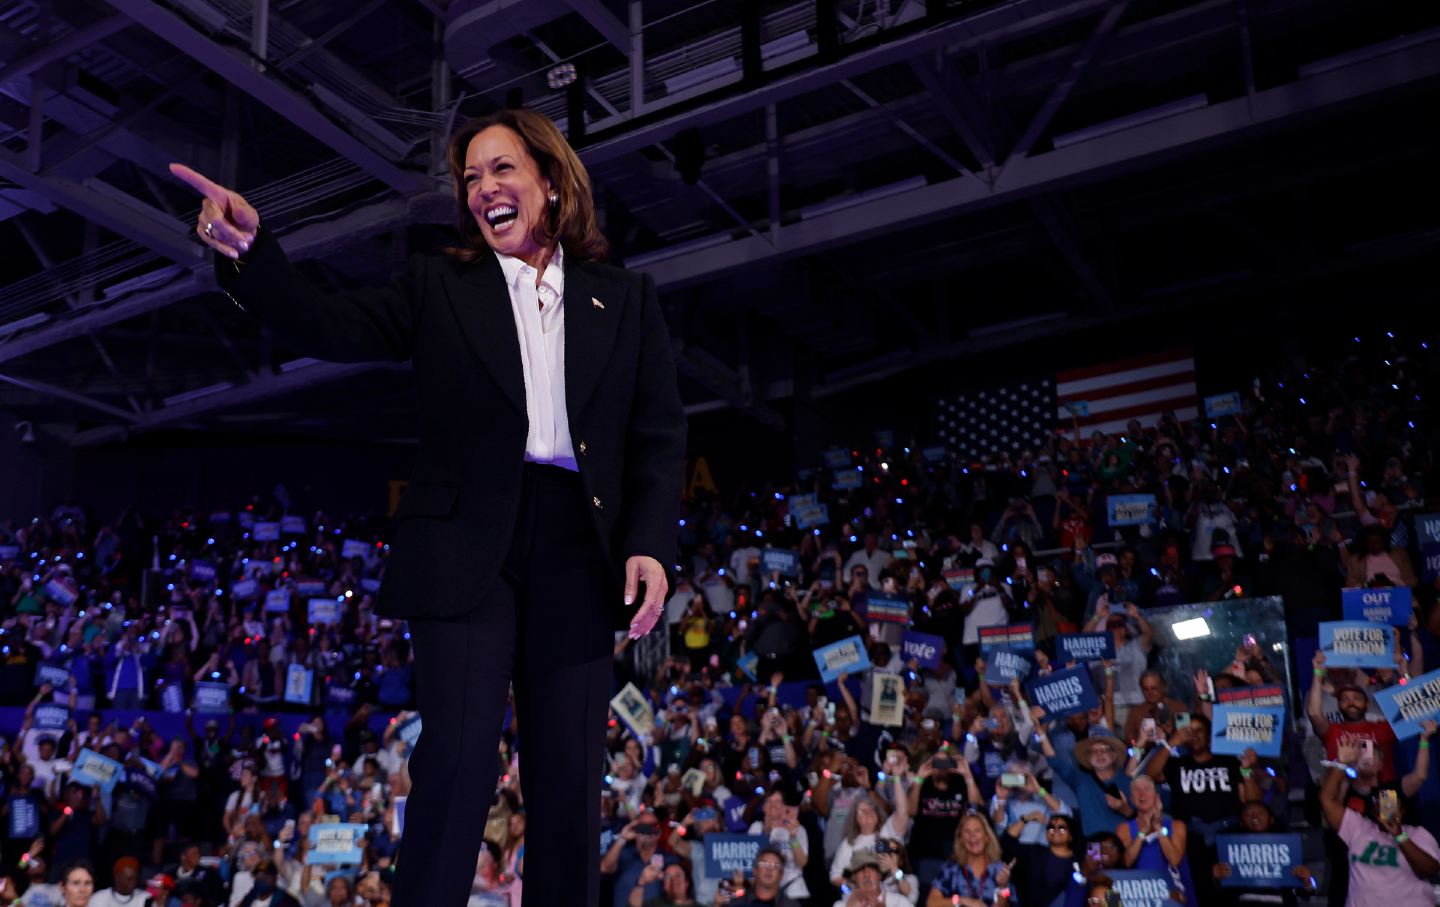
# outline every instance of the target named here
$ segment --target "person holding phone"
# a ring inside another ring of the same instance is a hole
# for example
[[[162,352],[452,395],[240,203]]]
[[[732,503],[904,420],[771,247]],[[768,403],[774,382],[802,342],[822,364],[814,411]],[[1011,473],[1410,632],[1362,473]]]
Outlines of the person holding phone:
[[[1008,837],[1014,838],[1019,844],[1036,845],[1047,843],[1047,820],[1056,815],[1070,817],[1070,807],[1042,786],[1026,761],[1012,761],[1007,764],[996,785],[990,808],[993,823],[997,829],[1004,829]]]
[[[600,861],[601,873],[614,876],[614,888],[617,898],[628,898],[634,888],[642,889],[642,901],[661,896],[663,892],[659,874],[655,873],[641,882],[645,872],[657,859],[662,867],[678,861],[674,855],[660,852],[660,826],[654,810],[647,809],[624,826]],[[534,882],[532,875],[527,877],[527,882]]]
[[[1337,753],[1339,765],[1330,767],[1320,792],[1320,805],[1326,822],[1335,829],[1348,851],[1348,907],[1393,907],[1434,903],[1429,879],[1440,872],[1440,844],[1423,826],[1404,824],[1398,796],[1383,789],[1366,799],[1363,813],[1347,807],[1345,792],[1348,776],[1344,766],[1355,767],[1362,757],[1358,741],[1341,742]]]
[[[785,865],[780,884],[781,889],[789,896],[798,900],[809,899],[810,893],[802,873],[810,857],[808,832],[798,821],[799,798],[793,790],[776,788],[769,791],[764,798],[762,818],[752,823],[747,830],[748,834],[765,836],[785,857]]]
[[[953,852],[953,841],[958,822],[968,809],[984,809],[984,800],[969,765],[951,745],[946,745],[923,762],[917,772],[917,782],[909,789],[907,809],[913,820],[910,841],[910,853],[921,890],[927,890]]]

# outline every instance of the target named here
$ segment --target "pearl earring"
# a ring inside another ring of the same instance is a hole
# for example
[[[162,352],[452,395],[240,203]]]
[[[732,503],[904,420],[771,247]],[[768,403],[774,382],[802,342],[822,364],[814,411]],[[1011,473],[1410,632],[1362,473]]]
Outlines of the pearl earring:
[[[557,193],[552,192],[548,197],[550,205],[554,206],[558,204],[559,198]]]

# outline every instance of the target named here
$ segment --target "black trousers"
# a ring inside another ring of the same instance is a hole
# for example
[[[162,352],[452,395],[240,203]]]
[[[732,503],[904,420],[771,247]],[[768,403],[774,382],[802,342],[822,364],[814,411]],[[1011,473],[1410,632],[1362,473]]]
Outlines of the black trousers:
[[[560,468],[526,464],[519,519],[500,581],[491,589],[476,590],[478,607],[457,619],[410,621],[422,732],[409,762],[412,785],[398,857],[392,907],[463,907],[467,900],[499,771],[497,748],[510,684],[514,682],[519,738],[520,777],[527,817],[523,869],[523,905],[596,904],[599,898],[599,807],[607,715],[611,689],[614,612],[622,591],[605,562],[587,510],[591,505],[576,474]],[[464,570],[462,563],[436,568]]]

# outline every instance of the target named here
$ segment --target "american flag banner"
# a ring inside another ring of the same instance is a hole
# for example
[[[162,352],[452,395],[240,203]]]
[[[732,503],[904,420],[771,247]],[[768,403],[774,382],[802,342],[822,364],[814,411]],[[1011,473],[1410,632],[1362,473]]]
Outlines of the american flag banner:
[[[1048,378],[1016,379],[978,391],[969,391],[938,399],[937,430],[938,438],[962,457],[976,457],[999,452],[1015,453],[1025,449],[1038,450],[1044,445],[1053,425],[1056,406],[1055,382]]]
[[[1072,414],[1077,420],[1083,438],[1097,431],[1109,434],[1123,432],[1129,420],[1137,419],[1144,428],[1156,424],[1164,411],[1171,410],[1182,423],[1198,416],[1194,360],[1192,350],[1182,349],[1113,361],[1095,366],[1061,372],[1056,377],[1056,429],[1063,431],[1072,428]]]

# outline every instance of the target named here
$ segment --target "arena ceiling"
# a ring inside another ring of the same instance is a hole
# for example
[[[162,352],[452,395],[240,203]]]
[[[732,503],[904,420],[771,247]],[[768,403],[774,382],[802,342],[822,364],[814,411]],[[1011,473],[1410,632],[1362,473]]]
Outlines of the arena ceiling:
[[[1427,301],[1440,227],[1435,111],[1440,110],[1440,4],[1310,0],[375,0],[0,0],[0,409],[80,447],[107,444],[159,429],[406,440],[412,435],[407,368],[306,361],[215,292],[211,265],[191,233],[197,200],[165,170],[171,160],[185,161],[246,193],[321,288],[381,282],[412,252],[445,243],[453,214],[440,148],[455,121],[518,102],[553,116],[586,160],[617,262],[652,273],[661,289],[692,412],[730,408],[773,428],[785,423],[774,401],[824,396],[981,350],[1205,307],[1296,306],[1323,298],[1364,306]],[[580,79],[556,89],[570,64]]]

